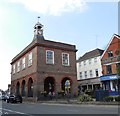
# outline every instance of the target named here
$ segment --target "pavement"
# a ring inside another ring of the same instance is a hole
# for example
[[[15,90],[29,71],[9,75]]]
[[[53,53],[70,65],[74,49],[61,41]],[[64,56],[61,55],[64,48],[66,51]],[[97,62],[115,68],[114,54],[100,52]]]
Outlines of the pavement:
[[[35,103],[46,103],[59,104],[84,104],[88,105],[86,104],[99,105],[120,105],[120,102],[114,102],[116,101],[109,102],[97,101],[93,100],[95,101],[85,102],[80,102],[76,99],[53,99],[51,100],[45,100],[33,101]],[[23,101],[23,102],[27,102],[27,101]],[[31,101],[29,101],[29,102],[33,102]]]

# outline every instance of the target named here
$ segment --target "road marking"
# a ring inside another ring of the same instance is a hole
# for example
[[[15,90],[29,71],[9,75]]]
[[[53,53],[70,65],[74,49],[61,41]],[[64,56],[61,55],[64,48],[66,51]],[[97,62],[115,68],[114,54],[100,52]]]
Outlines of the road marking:
[[[73,112],[78,112],[80,111],[73,109],[74,110],[70,109],[69,109],[66,111]]]
[[[33,116],[35,115],[28,114],[21,112],[11,110],[3,108],[0,108],[1,110],[5,110],[6,111],[15,113],[19,114],[23,114],[29,116]],[[3,114],[9,114],[7,112]]]
[[[42,103],[40,104],[47,105],[51,105],[64,106],[72,106],[74,105],[68,104],[64,104],[52,103]]]
[[[26,114],[24,113],[20,112],[7,109],[1,108],[0,109],[3,110],[16,113],[19,114]]]

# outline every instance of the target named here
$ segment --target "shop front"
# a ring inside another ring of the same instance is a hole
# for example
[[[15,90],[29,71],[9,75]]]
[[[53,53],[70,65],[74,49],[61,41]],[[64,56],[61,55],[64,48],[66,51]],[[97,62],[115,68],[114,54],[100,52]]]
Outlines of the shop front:
[[[118,76],[115,74],[113,75],[101,76],[100,79],[102,83],[102,86],[103,90],[108,90],[109,94],[109,96],[115,96],[119,95],[120,88],[120,84],[118,82]]]

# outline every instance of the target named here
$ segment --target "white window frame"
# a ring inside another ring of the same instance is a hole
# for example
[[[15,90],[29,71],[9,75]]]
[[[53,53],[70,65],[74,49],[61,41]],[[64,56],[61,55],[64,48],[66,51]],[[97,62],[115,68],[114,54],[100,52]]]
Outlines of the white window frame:
[[[22,60],[22,70],[25,69],[25,56]]]
[[[17,64],[17,72],[20,72],[20,61],[18,61]]]
[[[89,59],[89,64],[91,64],[91,59]]]
[[[46,50],[46,64],[54,64],[54,51],[50,50]],[[52,52],[50,53],[52,53],[52,57],[49,58],[48,53]]]
[[[69,53],[62,53],[62,65],[65,66],[69,66],[70,65],[69,60]],[[67,59],[64,59],[64,55],[67,55]]]
[[[80,74],[80,79],[82,79],[82,72],[78,73]]]
[[[95,73],[96,77],[99,77],[99,73],[98,69],[95,69]],[[97,74],[98,72],[98,76]]]
[[[13,74],[15,74],[15,64],[13,64],[12,69]]]
[[[84,67],[86,64],[86,59],[84,62]]]
[[[94,63],[98,62],[97,61],[97,57],[94,58]]]
[[[79,67],[81,67],[81,62],[79,62]]]
[[[90,77],[94,76],[93,75],[92,70],[90,70],[89,73],[90,73]]]
[[[85,80],[87,77],[87,71],[84,72]]]
[[[32,56],[33,58],[32,53],[31,51],[28,55],[28,66],[31,66],[32,64]]]

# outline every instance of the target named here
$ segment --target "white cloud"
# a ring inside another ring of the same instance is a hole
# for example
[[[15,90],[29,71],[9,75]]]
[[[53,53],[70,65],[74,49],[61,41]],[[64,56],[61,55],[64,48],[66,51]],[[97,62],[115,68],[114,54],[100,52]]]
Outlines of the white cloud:
[[[87,6],[86,8],[86,2],[85,4],[84,0],[9,0],[14,3],[19,3],[23,4],[26,8],[32,11],[33,11],[43,14],[52,15],[56,16],[60,15],[65,12],[75,12],[73,11],[84,12],[82,11],[86,10]]]
[[[85,2],[119,2],[119,0],[85,0]]]

